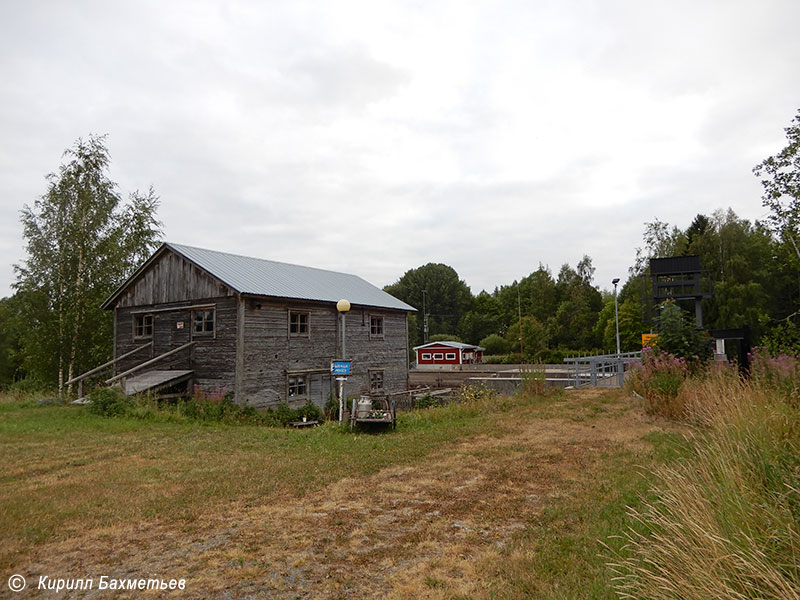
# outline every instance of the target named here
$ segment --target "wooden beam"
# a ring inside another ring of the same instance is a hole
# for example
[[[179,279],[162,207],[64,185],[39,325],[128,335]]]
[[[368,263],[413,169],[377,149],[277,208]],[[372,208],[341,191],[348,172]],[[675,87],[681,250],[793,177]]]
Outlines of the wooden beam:
[[[118,361],[130,356],[149,346],[152,346],[153,342],[148,342],[148,343],[138,347],[135,349],[109,361],[91,370],[69,380],[63,385],[67,385],[81,381],[81,380],[100,372],[111,366]]]
[[[204,304],[178,306],[172,306],[159,308],[155,308],[147,310],[143,309],[130,311],[132,315],[139,314],[146,314],[166,312],[173,312],[183,310],[215,309],[217,303],[206,303]]]
[[[192,341],[175,349],[171,350],[132,368],[105,381],[105,385],[109,385],[129,375],[153,364],[169,356],[171,356],[179,352],[196,344],[196,341]]]
[[[235,361],[234,384],[234,399],[237,404],[245,404],[243,385],[245,364],[244,358],[245,346],[245,300],[240,294],[237,299],[237,315]]]

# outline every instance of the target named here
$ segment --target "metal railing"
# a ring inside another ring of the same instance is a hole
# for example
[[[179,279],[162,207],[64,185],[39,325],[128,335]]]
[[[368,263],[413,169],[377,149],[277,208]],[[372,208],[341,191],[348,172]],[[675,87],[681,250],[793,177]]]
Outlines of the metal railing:
[[[625,365],[632,363],[641,359],[641,351],[617,354],[597,355],[565,358],[564,363],[572,366],[571,377],[576,388],[586,386],[598,387],[602,386],[613,387],[622,387],[624,383]]]

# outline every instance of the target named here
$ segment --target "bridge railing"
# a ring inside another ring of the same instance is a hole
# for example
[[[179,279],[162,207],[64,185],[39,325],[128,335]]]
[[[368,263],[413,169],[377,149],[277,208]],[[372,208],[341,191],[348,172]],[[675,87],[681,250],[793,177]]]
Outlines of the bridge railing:
[[[574,382],[574,387],[590,386],[595,387],[603,386],[614,387],[622,387],[624,383],[625,366],[641,360],[641,351],[616,354],[598,355],[565,358],[564,363],[572,366],[572,378]]]

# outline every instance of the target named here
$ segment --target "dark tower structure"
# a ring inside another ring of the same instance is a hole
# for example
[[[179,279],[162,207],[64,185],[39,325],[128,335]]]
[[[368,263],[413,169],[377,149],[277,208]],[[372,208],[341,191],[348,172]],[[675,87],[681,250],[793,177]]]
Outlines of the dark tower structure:
[[[703,327],[702,303],[703,298],[710,298],[712,294],[702,291],[701,282],[702,271],[699,256],[685,256],[650,259],[650,273],[652,280],[654,305],[657,306],[667,300],[682,302],[694,301],[696,323],[699,329]]]

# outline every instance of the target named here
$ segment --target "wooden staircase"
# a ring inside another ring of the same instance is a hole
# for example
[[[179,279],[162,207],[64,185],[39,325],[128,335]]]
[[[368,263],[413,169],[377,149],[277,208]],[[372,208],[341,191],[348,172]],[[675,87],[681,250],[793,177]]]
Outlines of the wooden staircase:
[[[190,380],[194,374],[194,370],[153,370],[141,372],[163,360],[193,346],[197,342],[193,341],[163,353],[119,374],[113,376],[102,383],[106,386],[120,385],[126,395],[133,395],[176,385]],[[76,404],[85,404],[89,402],[88,398],[84,395],[84,382],[89,378],[113,367],[116,363],[141,351],[152,346],[152,341],[101,365],[64,383],[67,386],[74,384],[78,385],[78,398],[71,403]]]

